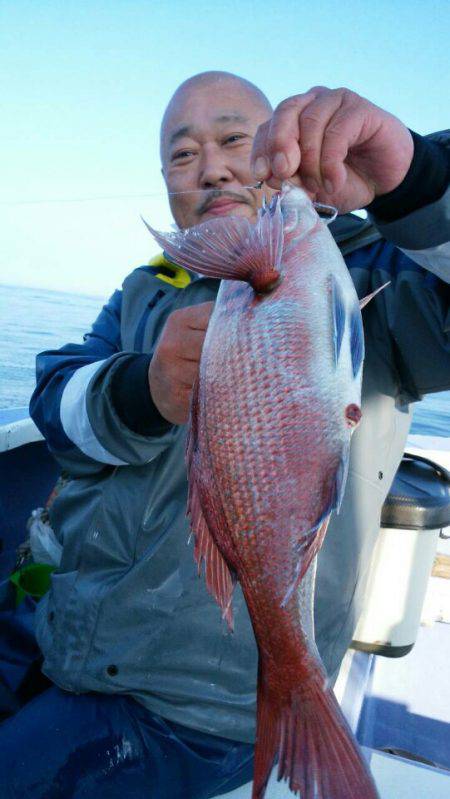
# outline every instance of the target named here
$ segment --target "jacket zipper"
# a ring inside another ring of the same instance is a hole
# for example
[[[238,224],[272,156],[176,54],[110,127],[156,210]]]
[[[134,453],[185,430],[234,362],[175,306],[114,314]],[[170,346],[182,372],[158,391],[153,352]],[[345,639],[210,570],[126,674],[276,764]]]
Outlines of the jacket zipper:
[[[160,289],[155,294],[149,302],[143,313],[136,330],[134,342],[134,351],[142,352],[145,329],[151,311],[165,294],[165,292]]]

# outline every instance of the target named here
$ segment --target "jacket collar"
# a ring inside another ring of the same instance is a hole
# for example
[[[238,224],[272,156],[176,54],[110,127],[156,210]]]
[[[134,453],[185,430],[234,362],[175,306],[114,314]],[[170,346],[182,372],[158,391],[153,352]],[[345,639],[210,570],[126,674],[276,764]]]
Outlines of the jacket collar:
[[[343,255],[346,255],[360,248],[368,245],[383,238],[373,223],[368,219],[364,219],[353,213],[348,213],[336,218],[329,226],[331,232]]]

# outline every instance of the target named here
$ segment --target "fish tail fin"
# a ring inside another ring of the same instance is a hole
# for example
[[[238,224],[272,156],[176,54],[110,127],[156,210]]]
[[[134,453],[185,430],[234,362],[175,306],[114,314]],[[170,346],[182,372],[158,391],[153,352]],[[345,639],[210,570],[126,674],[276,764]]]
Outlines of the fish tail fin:
[[[380,799],[369,770],[331,688],[323,684],[323,675],[318,672],[315,678],[301,682],[301,676],[297,675],[300,684],[283,696],[276,686],[276,676],[272,681],[263,666],[260,670],[258,685],[258,705],[253,792],[252,799],[264,799],[266,788],[274,762],[278,758],[278,780],[286,780],[293,794],[307,799]],[[270,688],[271,681],[275,688]]]
[[[206,276],[222,279],[241,280],[248,282],[258,292],[267,292],[276,286],[280,278],[280,268],[283,246],[283,221],[280,198],[276,196],[269,206],[260,209],[256,224],[250,223],[246,218],[234,216],[209,220],[189,229],[166,233],[158,232],[143,220],[150,232],[171,260],[175,263]]]

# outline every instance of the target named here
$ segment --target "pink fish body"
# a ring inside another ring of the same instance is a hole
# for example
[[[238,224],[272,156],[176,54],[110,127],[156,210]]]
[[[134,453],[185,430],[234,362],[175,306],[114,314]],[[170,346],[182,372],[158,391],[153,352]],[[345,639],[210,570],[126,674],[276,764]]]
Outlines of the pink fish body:
[[[236,579],[240,581],[249,611],[259,652],[257,719],[253,799],[263,799],[272,767],[278,759],[278,776],[287,780],[293,793],[307,799],[375,799],[378,795],[364,760],[330,688],[314,642],[313,607],[315,557],[323,541],[330,514],[339,507],[345,485],[352,428],[358,423],[364,342],[359,303],[345,263],[329,231],[302,190],[285,183],[281,195],[260,211],[256,225],[237,217],[209,221],[187,231],[163,236],[152,231],[172,259],[203,274],[224,278],[204,342],[198,384],[193,397],[187,458],[190,489],[189,507],[198,563],[205,562],[207,584],[232,627],[232,592]]]

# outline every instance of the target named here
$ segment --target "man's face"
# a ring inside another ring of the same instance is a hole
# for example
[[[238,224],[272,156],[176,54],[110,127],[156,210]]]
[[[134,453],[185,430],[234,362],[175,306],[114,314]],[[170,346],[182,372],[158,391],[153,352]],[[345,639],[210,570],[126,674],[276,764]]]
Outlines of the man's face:
[[[264,194],[271,194],[270,190],[247,188],[256,182],[250,171],[250,158],[253,140],[258,126],[270,116],[270,112],[244,88],[237,83],[225,81],[216,83],[198,84],[186,89],[169,110],[164,124],[162,138],[162,153],[163,173],[169,194],[170,206],[175,220],[180,228],[187,228],[212,218],[233,215],[243,216],[254,222]]]

